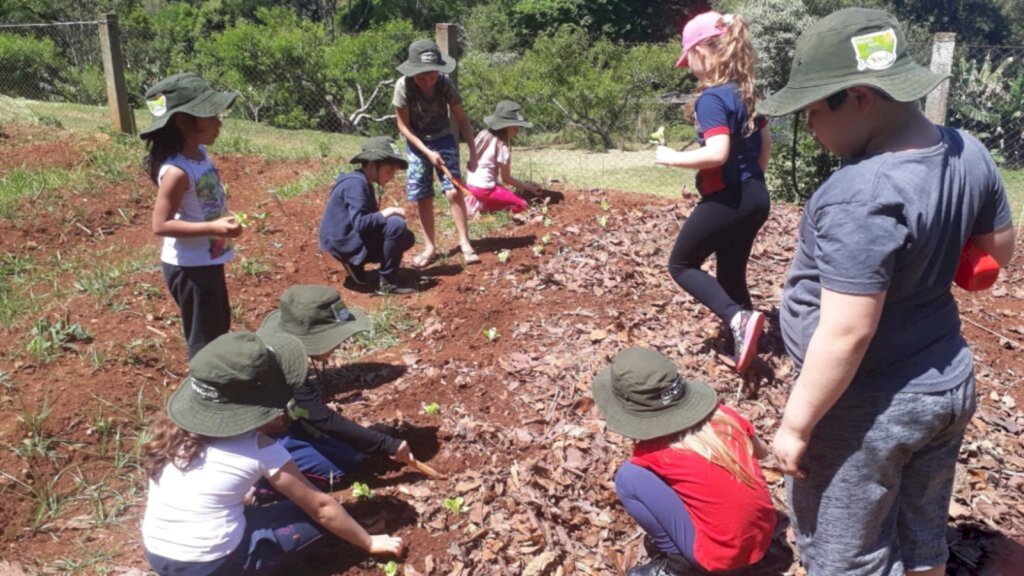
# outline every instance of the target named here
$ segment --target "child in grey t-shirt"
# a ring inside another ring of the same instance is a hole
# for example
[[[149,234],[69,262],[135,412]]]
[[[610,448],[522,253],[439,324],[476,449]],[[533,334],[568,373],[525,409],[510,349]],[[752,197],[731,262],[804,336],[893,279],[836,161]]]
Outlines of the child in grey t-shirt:
[[[787,350],[801,368],[771,448],[787,480],[791,513],[801,557],[811,575],[944,575],[947,556],[944,533],[958,450],[975,405],[972,354],[961,336],[958,309],[950,290],[962,248],[969,239],[1005,266],[1012,256],[1014,235],[1005,192],[991,157],[978,141],[966,134],[933,125],[915,104],[945,78],[915,64],[906,52],[906,40],[895,19],[881,11],[852,8],[833,13],[806,29],[798,42],[788,85],[758,105],[762,114],[781,115],[803,109],[810,132],[845,163],[808,201],[800,226],[800,240],[784,290],[780,319]]]

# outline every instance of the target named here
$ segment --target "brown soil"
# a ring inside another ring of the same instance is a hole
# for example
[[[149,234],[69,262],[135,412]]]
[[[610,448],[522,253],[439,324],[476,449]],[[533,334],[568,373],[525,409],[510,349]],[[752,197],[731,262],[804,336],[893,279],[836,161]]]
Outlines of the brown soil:
[[[435,481],[386,461],[374,461],[353,479],[368,483],[377,496],[355,503],[348,488],[337,494],[370,530],[396,532],[407,541],[406,574],[617,574],[641,558],[639,531],[618,505],[610,479],[629,450],[623,439],[606,433],[589,394],[590,378],[623,346],[647,345],[671,355],[689,376],[705,379],[771,439],[793,374],[774,321],[781,283],[793,249],[799,208],[777,205],[756,246],[750,271],[754,299],[773,319],[754,370],[740,378],[720,359],[728,346],[713,318],[672,283],[663,269],[674,235],[693,204],[626,193],[566,190],[564,203],[530,211],[523,221],[475,241],[484,263],[463,270],[452,238],[441,238],[453,254],[419,275],[420,294],[383,300],[345,284],[342,268],[317,251],[316,233],[327,190],[274,203],[266,191],[324,166],[320,161],[276,162],[257,157],[221,156],[215,160],[230,188],[232,210],[270,213],[258,230],[250,226],[228,271],[236,328],[255,330],[286,288],[296,283],[338,285],[349,305],[373,310],[392,305],[411,322],[399,345],[379,350],[347,349],[348,361],[332,372],[336,406],[350,417],[408,439],[415,454],[447,477]],[[21,319],[0,339],[0,369],[9,375],[0,393],[0,447],[0,558],[18,562],[29,572],[70,559],[101,558],[103,566],[145,569],[138,529],[146,491],[137,470],[115,467],[117,455],[130,450],[140,423],[158,411],[188,369],[175,306],[164,288],[149,223],[153,185],[134,169],[132,180],[53,200],[46,208],[24,201],[24,217],[0,221],[0,248],[7,255],[90,263],[141,260],[146,264],[122,281],[106,303],[81,291]],[[1011,573],[1023,536],[1021,431],[1024,400],[1024,273],[1011,266],[993,290],[978,294],[957,293],[978,366],[979,410],[966,441],[953,509],[951,574],[995,574],[998,561]],[[78,167],[97,139],[40,128],[5,127],[8,136],[0,141],[0,178],[13,168]],[[93,337],[50,363],[38,365],[24,349],[31,326],[41,316],[81,324]],[[381,574],[377,564],[334,547],[320,553],[302,574]],[[30,437],[26,418],[46,403],[50,411],[42,426],[52,449],[20,456],[14,450]],[[60,513],[36,522],[38,504],[47,493],[64,499]],[[454,495],[465,498],[466,511],[452,515],[441,503]],[[765,467],[781,510],[784,496],[778,471]],[[247,259],[264,264],[268,271],[250,276],[242,270]],[[98,502],[118,515],[97,524]],[[437,415],[424,414],[423,406],[436,401],[442,408]],[[56,281],[66,288],[76,279],[73,269]],[[759,573],[780,574],[790,567],[787,561]],[[491,327],[500,335],[491,343],[482,333]],[[496,254],[506,248],[512,256],[502,264]]]

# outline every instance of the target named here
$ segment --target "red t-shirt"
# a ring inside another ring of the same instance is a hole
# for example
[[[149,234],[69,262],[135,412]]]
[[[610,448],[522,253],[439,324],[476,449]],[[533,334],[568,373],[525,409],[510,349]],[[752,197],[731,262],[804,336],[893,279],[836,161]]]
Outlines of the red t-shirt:
[[[630,462],[652,471],[676,491],[687,507],[696,531],[694,542],[694,556],[704,569],[713,571],[740,568],[757,562],[764,556],[771,542],[776,523],[775,510],[760,465],[756,459],[751,458],[757,486],[752,488],[743,483],[726,470],[695,453],[671,448],[664,438],[637,442]],[[718,409],[736,421],[747,435],[753,438],[756,433],[751,423],[728,407],[719,404]],[[730,429],[716,428],[726,440],[726,445],[731,447],[743,462],[747,459],[739,444],[742,439],[729,434]]]

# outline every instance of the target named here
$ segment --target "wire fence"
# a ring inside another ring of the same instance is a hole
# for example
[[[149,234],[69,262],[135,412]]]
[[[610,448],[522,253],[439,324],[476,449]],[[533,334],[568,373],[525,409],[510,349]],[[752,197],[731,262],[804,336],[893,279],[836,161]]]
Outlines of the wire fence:
[[[149,46],[140,34],[126,33],[124,58],[133,107],[142,108],[141,93],[159,77],[192,65],[216,85],[241,91],[243,98],[232,114],[262,124],[286,129],[303,128],[335,133],[397,133],[390,116],[395,64],[403,59],[408,40],[418,34],[407,30],[392,36],[386,50],[364,38],[365,45],[348,48],[384,63],[377,76],[362,80],[341,66],[338,44],[323,46],[324,56],[297,41],[294,47],[260,58],[239,59],[232,53],[216,54],[217,58],[176,52],[175,58],[153,59],[152,54],[172,53],[181,47]],[[587,133],[586,122],[555,97],[547,113],[553,119],[527,134],[516,150],[516,168],[536,180],[558,180],[572,186],[674,194],[691,183],[683,171],[653,167],[652,143],[660,126],[666,126],[670,146],[691,142],[692,132],[678,106],[686,94],[664,95],[662,90],[638,85],[623,94],[622,101],[635,100],[631,105],[603,102],[591,103],[628,116],[617,120],[607,138],[596,132]],[[98,20],[52,24],[0,25],[0,95],[21,99],[105,106],[107,97],[100,50]],[[955,51],[946,118],[947,125],[968,130],[984,142],[1004,169],[1024,169],[1024,46],[982,46],[958,44]],[[493,103],[478,78],[515,65],[518,56],[470,53],[460,58],[459,83],[476,126]],[[676,45],[626,45],[623,50],[651,49],[650,54],[672,53]],[[913,49],[920,62],[930,57],[928,44]],[[527,105],[527,116],[541,114],[540,105]],[[347,37],[336,42],[359,42],[359,37]],[[258,32],[248,42],[260,42]]]

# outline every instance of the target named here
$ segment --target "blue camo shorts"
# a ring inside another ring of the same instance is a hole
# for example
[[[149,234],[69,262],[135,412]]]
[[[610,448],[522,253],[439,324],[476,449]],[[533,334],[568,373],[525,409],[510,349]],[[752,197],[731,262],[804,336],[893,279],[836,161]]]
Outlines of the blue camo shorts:
[[[407,181],[407,195],[409,202],[434,197],[433,176],[436,171],[443,191],[447,192],[455,189],[454,184],[438,170],[432,167],[419,150],[407,145],[408,168],[406,173]],[[455,178],[461,178],[459,152],[453,136],[449,135],[437,140],[423,142],[428,148],[440,154],[445,164]]]
[[[976,408],[974,374],[950,390],[935,393],[845,394],[822,419],[813,432],[801,466],[808,471],[807,479],[799,480],[787,476],[787,489],[797,546],[809,576],[903,576],[904,572],[924,570],[943,564],[948,556],[945,531],[958,453],[967,426]]]

